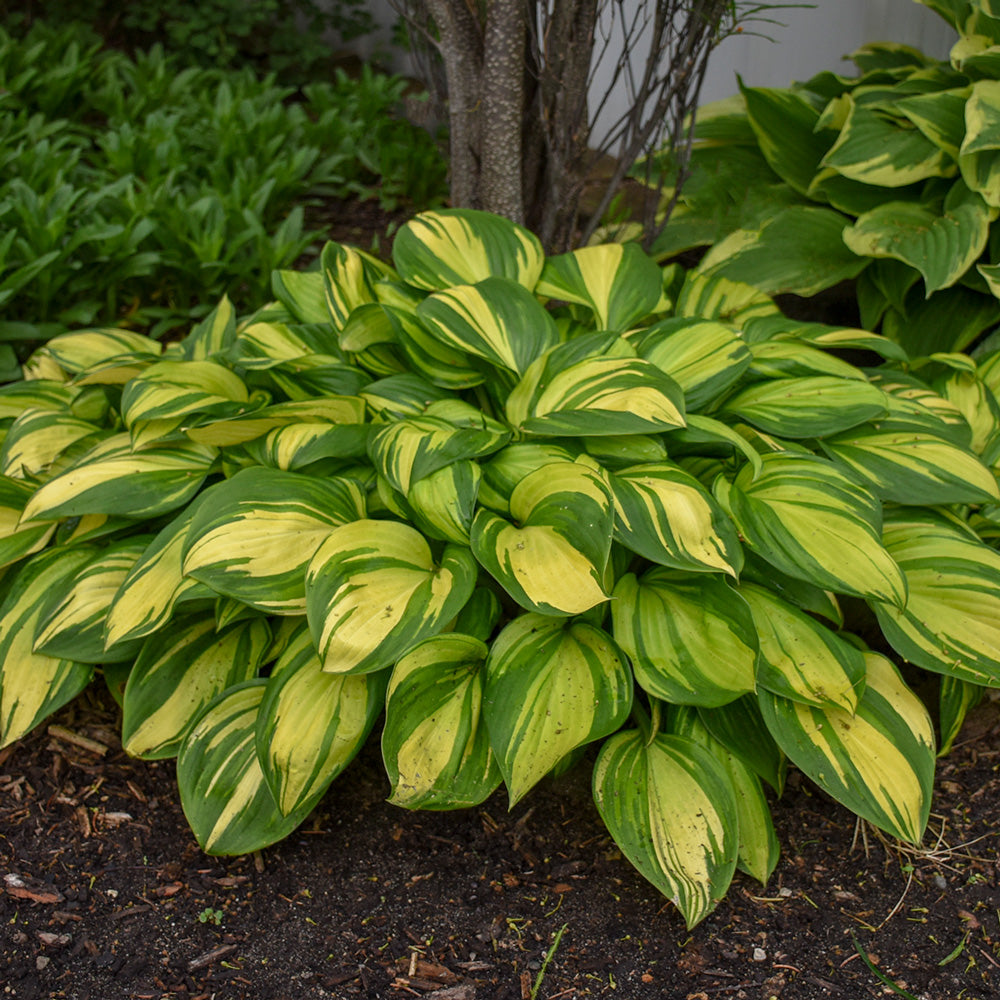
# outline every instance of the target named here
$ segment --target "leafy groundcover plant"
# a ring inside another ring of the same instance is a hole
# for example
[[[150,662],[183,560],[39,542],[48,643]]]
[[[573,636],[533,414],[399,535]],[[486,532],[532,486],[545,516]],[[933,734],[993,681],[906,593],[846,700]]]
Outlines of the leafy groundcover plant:
[[[908,46],[890,43],[866,45],[852,56],[860,75],[846,77],[828,71],[786,89],[742,87],[738,96],[701,110],[690,180],[654,254],[661,260],[687,247],[712,245],[699,267],[703,272],[748,281],[771,293],[790,292],[807,296],[855,277],[862,324],[903,344],[911,354],[964,350],[1000,318],[1000,6],[988,0],[919,0],[945,18],[959,33],[949,61],[937,61]]]
[[[0,745],[19,739],[100,674],[122,705],[125,750],[144,759],[175,757],[182,804],[199,842],[208,853],[246,853],[281,839],[298,826],[378,724],[392,801],[405,808],[448,809],[478,804],[504,782],[512,805],[599,742],[592,782],[597,807],[624,855],[696,925],[723,896],[737,866],[765,883],[779,854],[763,784],[780,793],[789,759],[837,800],[890,834],[917,843],[928,819],[936,750],[930,716],[889,658],[843,628],[842,604],[869,609],[900,657],[940,675],[943,746],[984,686],[1000,686],[1000,556],[988,542],[1000,530],[995,473],[1000,355],[977,363],[959,354],[909,360],[896,344],[871,333],[792,321],[752,287],[658,266],[635,245],[601,245],[546,259],[533,235],[500,217],[452,209],[418,216],[396,236],[393,268],[355,249],[328,244],[317,272],[275,272],[276,302],[240,322],[226,299],[181,342],[167,346],[122,329],[60,335],[35,354],[26,380],[0,389],[3,440],[0,521]],[[876,365],[865,371],[836,356],[848,347]]]

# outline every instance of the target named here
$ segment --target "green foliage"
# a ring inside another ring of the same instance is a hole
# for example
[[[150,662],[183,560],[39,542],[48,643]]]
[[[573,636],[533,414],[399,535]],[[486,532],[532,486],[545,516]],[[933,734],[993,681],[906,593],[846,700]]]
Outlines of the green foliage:
[[[129,59],[120,53],[100,50],[98,40],[75,24],[56,30],[38,21],[23,38],[0,30],[0,230],[0,306],[0,378],[16,375],[16,362],[28,345],[79,325],[127,323],[158,335],[204,315],[207,303],[227,294],[240,305],[258,302],[266,295],[271,271],[291,266],[321,235],[308,229],[305,210],[319,198],[378,197],[387,208],[395,207],[409,192],[423,204],[433,203],[444,190],[444,165],[430,135],[394,117],[405,83],[365,69],[357,80],[338,72],[332,81],[310,85],[298,101],[293,90],[249,71],[185,68],[158,47]]]
[[[602,245],[546,260],[533,236],[508,221],[468,210],[423,213],[399,234],[395,268],[352,248],[327,245],[319,272],[275,272],[276,302],[239,320],[228,300],[172,345],[114,329],[62,334],[37,352],[27,367],[34,378],[0,389],[0,746],[19,739],[101,674],[123,706],[123,746],[141,758],[177,757],[182,806],[203,849],[218,854],[251,852],[292,832],[377,726],[394,802],[406,808],[454,809],[483,801],[503,782],[512,803],[592,749],[594,800],[623,853],[696,924],[722,898],[737,867],[766,882],[778,852],[762,780],[780,793],[789,760],[849,809],[892,834],[917,843],[927,822],[936,751],[930,715],[884,652],[888,649],[941,677],[942,741],[949,742],[983,687],[1000,687],[999,354],[910,363],[882,336],[790,320],[762,293],[719,277],[659,268],[636,249]],[[846,628],[838,594],[867,604],[884,631],[876,652]],[[875,367],[860,369],[822,348],[863,345]]]
[[[652,252],[661,260],[695,246],[709,246],[698,271],[751,283],[767,292],[811,296],[844,280],[856,278],[862,325],[903,345],[912,358],[968,348],[1000,319],[1000,21],[986,0],[922,1],[948,20],[960,35],[948,62],[934,60],[909,47],[890,43],[866,45],[852,56],[859,73],[853,77],[824,72],[786,89],[741,87],[738,96],[700,110],[690,170],[677,207]]]
[[[249,68],[274,73],[295,84],[318,76],[330,59],[330,41],[325,35],[344,41],[366,34],[374,29],[374,21],[362,0],[253,0],[175,0],[169,5],[147,0],[46,0],[43,11],[36,11],[30,0],[2,3],[3,14],[41,15],[54,24],[74,20],[87,23],[119,48],[139,51],[159,42],[189,65],[211,68]]]

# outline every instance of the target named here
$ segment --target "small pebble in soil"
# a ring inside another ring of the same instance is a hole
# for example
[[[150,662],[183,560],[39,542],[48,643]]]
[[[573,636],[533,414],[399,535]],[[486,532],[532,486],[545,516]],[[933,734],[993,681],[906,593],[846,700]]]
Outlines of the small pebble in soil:
[[[945,878],[939,874],[936,874],[933,879],[934,884],[937,888],[942,890],[947,889],[947,882]]]
[[[766,960],[766,953],[763,948],[758,947],[753,948],[753,961],[758,962],[762,962]]]

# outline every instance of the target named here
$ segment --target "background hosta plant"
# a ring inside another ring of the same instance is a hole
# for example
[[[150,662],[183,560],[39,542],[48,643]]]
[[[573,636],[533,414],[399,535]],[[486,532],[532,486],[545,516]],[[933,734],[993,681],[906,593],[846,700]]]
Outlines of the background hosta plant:
[[[717,276],[658,267],[635,247],[599,246],[547,259],[532,234],[497,216],[458,210],[421,214],[398,235],[394,268],[354,248],[328,245],[315,272],[274,274],[275,302],[240,320],[226,299],[181,341],[167,345],[112,329],[66,334],[35,352],[28,380],[0,388],[0,559],[0,744],[17,740],[101,674],[123,707],[123,743],[133,755],[177,758],[182,804],[201,846],[214,853],[243,853],[280,839],[297,826],[373,731],[378,731],[394,803],[441,810],[480,803],[504,782],[511,803],[581,759],[592,762],[595,803],[624,854],[696,924],[722,898],[737,867],[766,882],[778,853],[763,782],[780,794],[789,760],[844,805],[891,834],[919,842],[929,814],[936,741],[929,714],[889,654],[940,677],[941,743],[947,745],[983,686],[1000,687],[999,354],[910,360],[898,345],[873,333],[791,321],[761,292]],[[848,347],[869,366],[858,367],[829,350]]]
[[[862,325],[903,344],[912,356],[966,349],[1000,320],[1000,47],[1000,9],[985,0],[918,0],[944,17],[959,34],[948,61],[935,60],[905,45],[868,44],[852,55],[859,75],[847,77],[826,71],[786,89],[742,87],[738,96],[700,110],[690,172],[670,223],[653,250],[660,259],[695,246],[709,246],[698,270],[752,283],[770,293],[789,292],[808,297],[847,279],[856,279]]]

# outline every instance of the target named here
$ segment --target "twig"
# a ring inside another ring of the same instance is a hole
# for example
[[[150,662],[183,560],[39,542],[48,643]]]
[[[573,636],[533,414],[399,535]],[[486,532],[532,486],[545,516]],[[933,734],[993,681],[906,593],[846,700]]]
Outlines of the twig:
[[[47,731],[49,735],[56,739],[76,746],[103,757],[108,752],[109,747],[97,741],[73,732],[60,725],[48,725]]]

